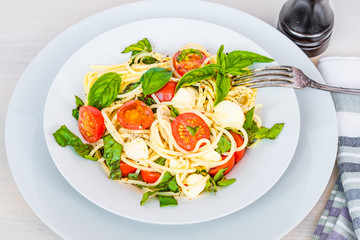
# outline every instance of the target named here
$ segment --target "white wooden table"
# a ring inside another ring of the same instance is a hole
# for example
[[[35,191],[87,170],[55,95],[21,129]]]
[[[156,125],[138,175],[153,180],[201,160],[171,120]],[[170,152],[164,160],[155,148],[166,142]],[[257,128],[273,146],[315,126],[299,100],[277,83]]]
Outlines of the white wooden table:
[[[26,239],[49,240],[61,238],[46,226],[32,211],[26,203],[17,188],[10,172],[6,157],[4,142],[4,130],[7,107],[13,91],[21,75],[36,54],[51,40],[69,27],[81,20],[98,12],[123,4],[133,2],[129,0],[39,0],[17,0],[7,1],[3,0],[0,5],[1,9],[0,22],[0,118],[0,239]],[[358,12],[360,8],[360,0],[334,1],[331,4],[335,13],[335,24],[333,36],[327,51],[320,56],[360,56],[360,31],[357,25],[360,21],[360,16]],[[209,1],[223,4],[251,14],[274,26],[277,22],[278,14],[285,0],[224,0],[209,0]],[[335,169],[330,181],[320,200],[304,220],[292,231],[282,239],[310,239],[336,178],[337,173]],[[318,57],[312,60],[316,64]]]

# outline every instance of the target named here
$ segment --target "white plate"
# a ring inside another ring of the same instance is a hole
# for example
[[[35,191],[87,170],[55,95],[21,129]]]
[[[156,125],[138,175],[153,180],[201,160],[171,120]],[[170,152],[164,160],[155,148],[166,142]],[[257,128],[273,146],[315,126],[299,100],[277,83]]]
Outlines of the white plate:
[[[298,145],[293,159],[285,173],[273,188],[251,205],[237,212],[217,220],[191,225],[165,226],[135,222],[103,210],[84,198],[67,183],[52,162],[43,135],[43,111],[46,97],[53,79],[69,57],[80,47],[96,36],[115,27],[138,20],[159,17],[178,17],[191,18],[216,23],[241,33],[261,46],[281,64],[294,65],[303,69],[306,74],[320,82],[324,82],[316,68],[303,52],[285,37],[272,27],[256,18],[235,9],[215,4],[198,1],[178,1],[175,9],[172,1],[162,0],[158,1],[148,1],[119,6],[95,15],[75,25],[56,38],[40,52],[25,71],[14,92],[8,110],[5,132],[6,149],[9,165],[16,183],[26,201],[39,218],[64,239],[100,239],[113,238],[115,232],[126,238],[167,239],[223,238],[230,239],[279,239],[292,229],[309,213],[320,197],[331,175],[337,150],[337,132],[336,115],[330,94],[309,89],[296,92],[300,110],[301,128]],[[207,14],[199,14],[199,8]],[[26,137],[18,138],[25,133]]]
[[[240,163],[236,165],[228,176],[230,178],[234,177],[238,180],[229,187],[221,189],[217,194],[203,194],[195,200],[188,201],[184,198],[179,198],[179,205],[175,207],[159,208],[158,202],[149,200],[147,204],[140,206],[142,195],[136,187],[132,187],[109,180],[105,175],[99,164],[84,159],[79,156],[69,147],[64,149],[57,144],[52,134],[63,124],[79,136],[78,125],[70,113],[74,106],[74,95],[84,97],[83,82],[83,75],[89,71],[89,64],[117,64],[127,61],[129,54],[120,54],[125,48],[143,38],[147,37],[157,52],[172,55],[181,47],[187,43],[194,42],[202,44],[211,53],[215,54],[222,43],[225,47],[225,51],[242,50],[250,51],[264,55],[268,55],[263,49],[239,33],[217,25],[190,19],[158,18],[135,22],[118,27],[100,35],[80,48],[65,64],[56,77],[50,89],[46,102],[44,114],[44,124],[45,138],[51,155],[60,172],[73,187],[85,197],[99,206],[121,216],[140,221],[161,224],[187,224],[210,220],[226,215],[243,208],[256,200],[272,187],[286,170],[294,154],[299,134],[300,121],[297,100],[293,89],[279,88],[260,89],[257,102],[263,104],[259,112],[264,126],[271,126],[275,123],[282,122],[286,124],[276,141],[264,140],[253,149],[249,149]]]

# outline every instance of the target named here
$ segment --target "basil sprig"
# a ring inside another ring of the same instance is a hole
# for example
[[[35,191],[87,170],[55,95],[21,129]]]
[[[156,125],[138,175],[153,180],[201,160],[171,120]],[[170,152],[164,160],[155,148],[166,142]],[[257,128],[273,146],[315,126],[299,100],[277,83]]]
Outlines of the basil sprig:
[[[172,196],[164,196],[158,195],[157,197],[160,203],[160,207],[163,207],[173,205],[178,205],[177,200]]]
[[[176,60],[180,63],[183,61],[188,61],[190,59],[189,56],[191,54],[195,54],[199,56],[201,59],[203,56],[203,54],[198,50],[192,48],[188,48],[188,49],[181,50],[179,55],[178,55]]]
[[[124,94],[132,91],[136,89],[141,83],[140,81],[136,81],[138,82],[134,82],[130,83],[127,85],[126,86],[122,92],[121,94]]]
[[[180,115],[180,111],[179,113],[178,109],[176,109],[173,105],[169,105],[171,116],[175,118]]]
[[[79,117],[79,112],[80,106],[81,108],[84,104],[84,103],[79,97],[75,95],[75,98],[76,108],[72,110],[72,115],[77,121]]]
[[[161,88],[167,84],[172,76],[172,71],[159,67],[154,67],[145,72],[142,76],[140,80],[142,83],[143,94],[146,96],[154,93],[161,89]]]
[[[192,136],[195,136],[200,126],[193,127],[189,126],[186,126],[187,129]]]
[[[144,193],[141,202],[140,200],[140,205],[143,205],[150,197],[158,192],[162,192],[169,191],[176,193],[179,192],[179,187],[174,176],[173,176],[168,172],[166,172],[163,177],[161,181],[157,186],[149,187],[151,190]],[[160,202],[160,207],[162,207],[170,205],[177,205],[177,200],[172,196],[157,196]]]
[[[250,146],[254,144],[257,140],[262,139],[269,139],[271,140],[276,139],[282,130],[284,123],[277,123],[273,125],[270,129],[262,126],[259,128],[256,123],[253,119],[254,111],[255,107],[254,107],[246,113],[245,114],[245,121],[243,125],[243,127],[246,131],[248,135],[248,145],[246,146]]]
[[[136,43],[129,46],[125,48],[125,50],[121,53],[126,53],[131,52],[132,54],[132,61],[130,65],[134,64],[135,62],[135,55],[142,52],[148,52],[148,53],[152,52],[152,48],[151,44],[147,38],[144,38]],[[141,63],[149,65],[152,64],[160,62],[155,58],[151,56],[143,56],[145,57],[141,57],[136,63],[138,64]]]
[[[96,80],[90,89],[88,96],[88,105],[89,105],[101,110],[101,109],[109,106],[116,98],[119,92],[121,82],[121,78],[119,74],[114,72],[110,72],[102,75]]]
[[[232,75],[240,75],[245,73],[249,71],[248,70],[243,68],[250,66],[255,63],[264,63],[273,62],[274,60],[265,56],[260,55],[252,52],[245,51],[241,51],[237,50],[239,51],[234,51],[229,53],[226,57],[226,72]]]
[[[146,56],[142,57],[139,61],[144,64],[148,65],[160,62],[157,60],[157,59],[151,56]]]
[[[97,159],[98,158],[89,156],[89,154],[92,150],[93,148],[90,144],[86,144],[82,142],[80,138],[78,137],[73,133],[64,125],[62,125],[53,135],[57,143],[62,147],[70,146],[73,147],[76,152],[82,157],[91,160],[97,161]]]
[[[221,45],[217,53],[217,64],[212,64],[206,65],[201,68],[195,69],[186,73],[179,81],[177,85],[176,90],[177,91],[182,87],[191,85],[202,80],[210,78],[214,76],[216,80],[215,89],[215,93],[216,93],[214,105],[215,106],[219,103],[224,100],[228,93],[231,87],[231,76],[241,75],[250,71],[245,68],[257,62],[271,62],[275,60],[252,52],[244,51],[236,50],[238,51],[233,51],[228,54],[223,53],[225,46]]]
[[[120,168],[120,158],[122,153],[123,147],[123,146],[114,139],[111,135],[112,134],[108,134],[103,137],[104,146],[104,154],[103,156],[105,160],[105,162],[109,169],[110,173],[109,179],[119,179],[123,176],[122,175]]]
[[[217,186],[228,186],[234,183],[236,180],[235,178],[229,179],[227,179],[224,175],[224,174],[227,169],[228,168],[224,168],[222,169],[221,169],[216,173],[214,177],[210,177],[206,184],[205,189],[205,191],[210,192],[217,192]]]
[[[217,74],[215,85],[215,93],[216,93],[215,97],[214,106],[215,106],[219,103],[224,100],[230,90],[231,86],[231,80],[229,76],[220,71]]]
[[[175,92],[177,92],[180,88],[185,86],[189,86],[202,80],[210,78],[214,76],[215,74],[215,70],[211,67],[206,66],[201,68],[200,68],[190,71],[183,75],[183,76],[179,81],[176,87]]]
[[[219,146],[214,150],[216,151],[220,154],[225,153],[223,152],[228,152],[231,148],[231,144],[229,140],[224,137],[224,135],[222,135],[217,145]]]
[[[131,44],[130,46],[126,47],[122,53],[125,53],[132,52],[132,56],[133,56],[142,51],[149,52],[153,51],[152,50],[152,47],[148,39],[146,38],[143,39],[139,41],[135,44]]]
[[[166,159],[164,157],[160,157],[155,160],[153,161],[156,163],[163,166],[165,165]]]
[[[138,101],[139,100],[143,102],[148,106],[150,106],[154,104],[156,104],[155,100],[149,97],[147,97],[142,94],[143,95],[139,95],[138,97]]]

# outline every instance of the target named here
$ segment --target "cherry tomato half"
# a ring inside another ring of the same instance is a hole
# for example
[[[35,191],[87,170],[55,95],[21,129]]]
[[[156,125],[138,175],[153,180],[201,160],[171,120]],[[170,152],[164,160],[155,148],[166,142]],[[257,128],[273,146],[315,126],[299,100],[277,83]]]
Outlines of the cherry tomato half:
[[[231,170],[233,167],[235,163],[235,159],[234,154],[230,159],[229,161],[222,165],[212,168],[209,170],[209,174],[212,176],[215,176],[216,174],[220,169],[227,168],[227,169],[224,173],[224,175],[231,171]],[[222,155],[222,158],[223,160],[227,157]]]
[[[136,169],[136,168],[129,165],[123,161],[120,161],[120,169],[123,177],[127,177],[129,173],[135,173]]]
[[[144,181],[148,183],[153,183],[157,181],[161,175],[159,172],[155,172],[147,171],[142,170],[141,172],[141,176]]]
[[[189,71],[194,70],[192,69],[200,68],[204,61],[205,61],[206,57],[204,53],[198,50],[192,51],[188,51],[191,49],[186,49],[179,51],[174,55],[173,60],[173,64],[175,69],[180,76],[182,76]],[[180,56],[183,51],[184,53],[187,51],[189,52],[184,55],[186,55],[186,59],[179,59],[179,54]],[[197,51],[199,53],[195,53],[193,53]],[[201,57],[200,54],[198,54],[201,53]]]
[[[233,137],[236,142],[237,146],[238,147],[242,146],[242,145],[244,141],[241,135],[238,134],[232,131],[230,131],[230,133]],[[235,163],[239,162],[242,158],[245,152],[245,147],[243,150],[237,151],[234,153],[235,161]]]
[[[120,123],[123,127],[129,129],[134,130],[138,130],[145,129],[151,126],[151,125],[154,120],[154,118],[152,110],[143,102],[139,100],[130,100],[120,107],[117,113],[117,116]]]
[[[184,113],[176,117],[172,124],[172,133],[177,144],[182,148],[188,151],[192,151],[195,147],[197,142],[201,139],[210,139],[210,130],[208,126],[203,119],[199,116],[193,113]]]
[[[81,134],[86,141],[90,143],[93,143],[99,140],[103,135],[105,131],[105,126],[104,119],[100,111],[96,108],[91,106],[85,106],[87,105],[83,106],[79,109],[79,115],[78,122],[79,130]]]
[[[164,102],[171,101],[174,96],[175,92],[175,87],[176,89],[177,82],[171,81],[170,80],[167,84],[155,93],[156,97],[162,102]]]

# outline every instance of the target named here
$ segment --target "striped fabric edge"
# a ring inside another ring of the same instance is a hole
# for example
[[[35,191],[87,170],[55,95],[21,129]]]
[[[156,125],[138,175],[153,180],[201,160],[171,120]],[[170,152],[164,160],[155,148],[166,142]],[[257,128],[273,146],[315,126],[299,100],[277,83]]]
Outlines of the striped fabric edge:
[[[353,224],[346,204],[346,200],[340,179],[339,177],[332,191],[328,201],[316,227],[313,235],[312,240],[341,240],[339,239],[348,240],[353,240],[357,239],[356,235],[353,229]]]
[[[339,138],[339,149],[337,158],[337,162],[342,185],[346,199],[347,203],[348,210],[352,220],[353,230],[358,238],[360,237],[360,186],[360,150],[358,146],[360,145],[360,138],[357,137],[353,138],[348,137],[346,138],[342,137],[343,143],[347,142],[345,146],[341,144]]]
[[[337,115],[339,139],[338,140],[338,154],[336,159],[336,163],[339,170],[339,176],[316,228],[313,237],[314,240],[345,240],[360,239],[360,140],[360,97],[358,96],[335,93],[330,94],[333,99]],[[318,68],[328,85],[338,85],[340,80],[343,87],[355,87],[359,88],[360,84],[357,72],[360,66],[360,57],[326,57],[319,60]],[[343,67],[339,68],[340,64]]]

